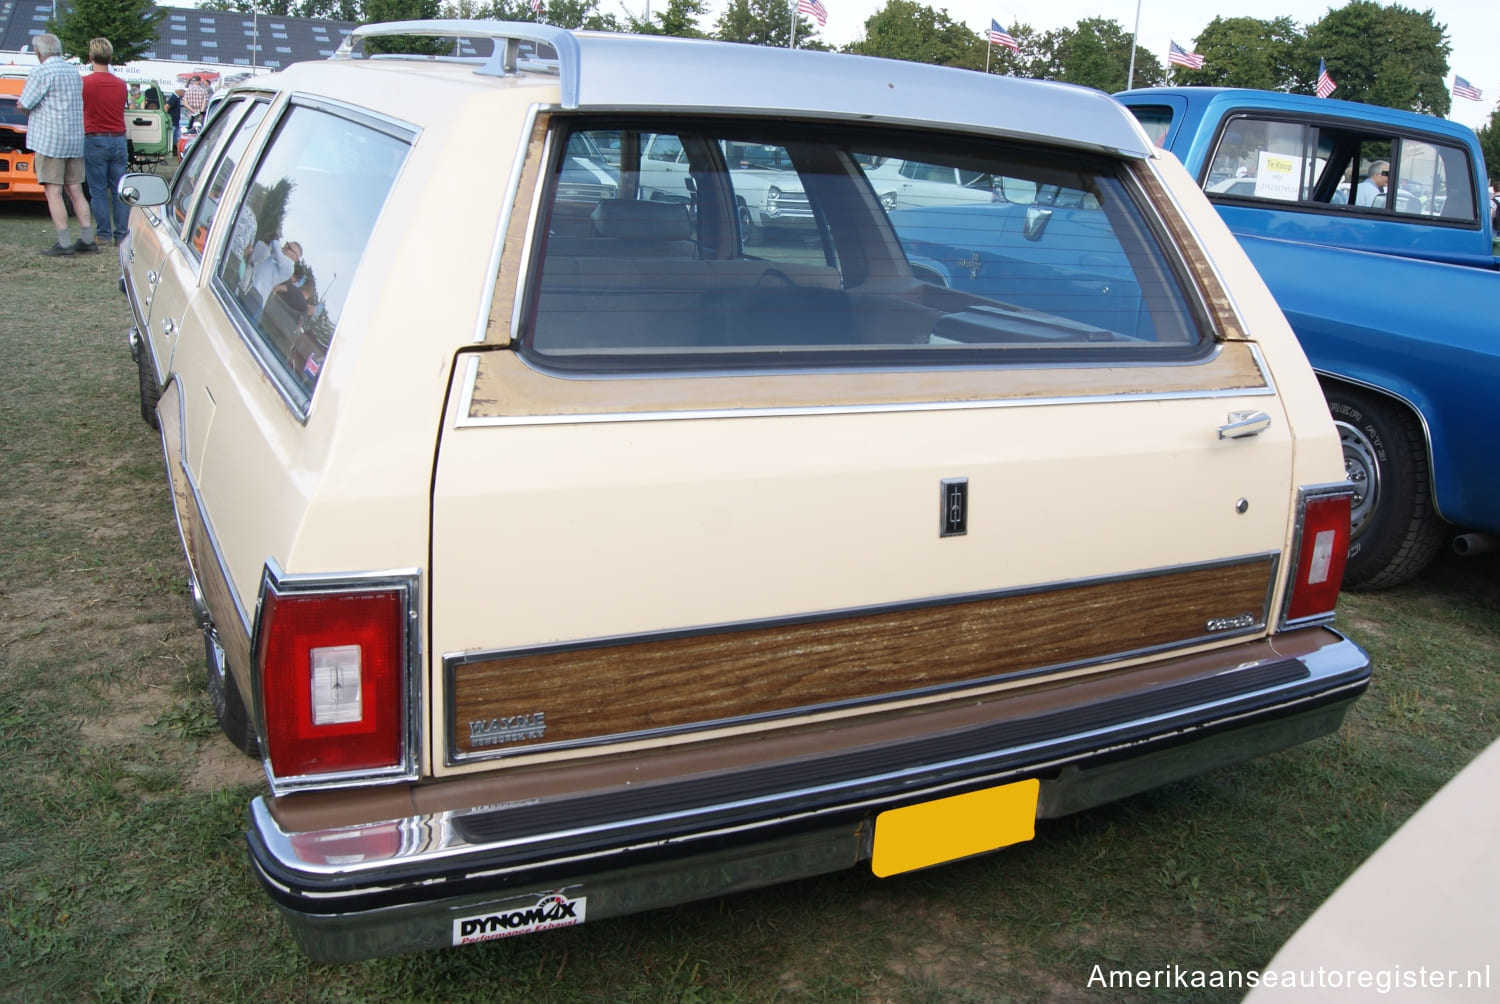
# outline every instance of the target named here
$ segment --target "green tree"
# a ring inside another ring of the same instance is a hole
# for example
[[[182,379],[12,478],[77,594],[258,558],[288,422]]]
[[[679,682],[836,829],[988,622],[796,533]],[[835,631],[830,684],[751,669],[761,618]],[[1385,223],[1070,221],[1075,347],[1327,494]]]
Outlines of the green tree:
[[[791,21],[795,5],[789,0],[730,0],[716,23],[714,37],[725,41],[781,47],[787,47],[791,41]],[[796,37],[800,48],[827,48],[813,39],[817,29],[814,24],[799,14],[797,18]]]
[[[1049,76],[1052,68],[1052,49],[1045,33],[1039,32],[1029,23],[1020,23],[1006,29],[1019,46],[1019,51],[1013,51],[1005,47],[991,45],[988,60],[989,72],[1026,78],[1045,79]],[[980,35],[981,44],[988,44],[987,31]]]
[[[1433,10],[1418,11],[1395,4],[1385,8],[1372,0],[1352,0],[1346,6],[1333,10],[1308,28],[1302,66],[1302,89],[1311,93],[1320,57],[1338,86],[1334,97],[1439,116],[1446,116],[1452,103],[1445,81],[1451,47],[1447,41],[1446,26],[1435,22]]]
[[[73,0],[60,18],[47,22],[47,30],[57,35],[65,55],[75,56],[87,63],[89,41],[96,37],[108,38],[112,44],[114,64],[123,64],[137,59],[156,46],[159,24],[167,15],[166,10],[157,8],[151,0]]]
[[[1477,131],[1480,145],[1482,150],[1489,180],[1491,185],[1500,190],[1500,105],[1496,106],[1486,124]]]
[[[707,0],[667,0],[664,10],[650,12],[647,7],[640,18],[628,13],[624,29],[632,33],[697,38],[707,37],[698,26],[698,19],[707,13]]]
[[[1298,24],[1287,16],[1266,20],[1249,17],[1215,17],[1195,40],[1194,50],[1204,57],[1204,66],[1197,70],[1174,67],[1171,74],[1174,83],[1190,85],[1238,87],[1290,92],[1301,83],[1302,67],[1307,63],[1302,53],[1305,40]]]
[[[888,0],[885,5],[865,21],[863,38],[844,47],[845,52],[945,66],[984,67],[983,42],[966,26],[951,19],[946,10],[936,10],[912,0]]]
[[[1130,69],[1132,38],[1115,20],[1095,17],[1080,20],[1074,28],[1057,29],[1046,33],[1042,41],[1046,77],[1100,89],[1109,93],[1126,88]],[[1164,81],[1165,75],[1161,64],[1151,52],[1136,48],[1134,86],[1156,86]]]
[[[373,23],[435,19],[440,13],[440,0],[368,0],[364,3],[365,23]],[[368,53],[410,53],[432,55],[440,55],[453,51],[453,42],[449,39],[409,35],[398,35],[386,37],[365,39],[364,51]]]
[[[621,31],[619,19],[612,13],[600,14],[598,0],[545,0],[541,19],[551,25],[565,28],[604,31]],[[512,20],[524,19],[530,20],[529,18],[508,18]]]

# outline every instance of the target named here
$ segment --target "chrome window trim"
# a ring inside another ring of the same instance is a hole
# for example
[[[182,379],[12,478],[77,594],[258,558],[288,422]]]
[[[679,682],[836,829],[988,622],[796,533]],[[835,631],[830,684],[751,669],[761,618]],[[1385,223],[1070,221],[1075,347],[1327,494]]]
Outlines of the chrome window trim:
[[[526,164],[526,156],[537,120],[542,110],[540,105],[533,104],[528,109],[512,164],[509,183],[505,189],[499,221],[486,273],[488,277],[477,317],[473,342],[480,345],[489,339],[489,326],[505,243],[514,212]],[[526,229],[519,252],[519,265],[513,294],[509,330],[505,343],[514,343],[514,334],[520,330],[524,293],[531,263],[537,214],[535,200],[528,210]],[[543,164],[547,164],[552,141],[550,129],[541,154]],[[545,179],[539,177],[540,190]]]
[[[413,781],[419,777],[421,745],[423,741],[421,702],[423,674],[422,670],[420,570],[415,568],[343,573],[327,575],[286,573],[274,556],[267,558],[262,573],[251,636],[251,677],[256,733],[262,737],[262,766],[274,796],[311,789],[326,790]],[[264,738],[267,734],[260,670],[260,629],[264,599],[270,590],[281,596],[341,592],[352,590],[396,591],[404,598],[404,708],[400,754],[397,766],[372,770],[356,770],[285,776],[276,776]]]
[[[1308,502],[1314,499],[1353,494],[1353,483],[1345,481],[1300,486],[1298,490],[1290,548],[1286,555],[1289,573],[1277,620],[1277,632],[1299,628],[1333,623],[1336,613],[1321,614],[1290,620],[1288,614],[1296,586],[1296,578],[1300,576],[1300,551],[1306,519],[1305,513]]]
[[[471,417],[469,410],[478,376],[478,359],[476,355],[462,377],[461,406],[455,425],[456,429],[498,427],[542,426],[748,418],[958,411],[1128,402],[1273,397],[1278,393],[1258,346],[1247,345],[1265,383],[1262,387],[1191,391],[1149,392],[1108,395],[1085,395],[1020,398],[1000,398],[954,401],[920,401],[868,404],[821,405],[638,412],[588,412],[552,415],[500,416]],[[708,372],[692,372],[661,375],[558,377],[562,379],[642,379],[701,378],[722,375]],[[734,372],[733,377],[793,376],[805,371],[778,370],[770,372]],[[1214,358],[1222,350],[1218,347],[1204,360],[1155,365],[1200,365]],[[1120,368],[1102,364],[1099,368]]]
[[[542,754],[591,749],[619,744],[693,735],[701,732],[743,729],[767,722],[788,722],[798,718],[916,699],[938,699],[952,694],[1040,676],[1166,653],[1206,644],[1265,634],[1281,569],[1281,555],[1274,550],[1246,555],[1155,568],[1142,571],[1058,581],[1027,586],[786,616],[536,645],[443,654],[442,665],[444,722],[446,727],[444,765],[449,767]],[[612,647],[732,632],[820,622],[1035,594],[1057,589],[1142,580],[1175,572],[1221,568],[1267,560],[1271,562],[1267,589],[1255,623],[1234,630],[1209,631],[1191,638],[981,678],[780,710],[553,743],[542,742],[465,754],[456,749],[459,725],[456,716],[456,671],[469,664],[505,658]]]

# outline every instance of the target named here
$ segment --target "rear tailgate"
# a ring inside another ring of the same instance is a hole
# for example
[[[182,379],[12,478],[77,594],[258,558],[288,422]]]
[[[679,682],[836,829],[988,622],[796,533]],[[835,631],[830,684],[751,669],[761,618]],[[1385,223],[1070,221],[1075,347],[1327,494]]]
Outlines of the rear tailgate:
[[[503,405],[578,391],[577,382],[540,375],[507,352],[470,355],[458,368],[435,481],[432,582],[434,764],[443,773],[497,758],[581,756],[823,717],[855,716],[1043,673],[1085,672],[1145,653],[1263,632],[1291,506],[1292,437],[1249,344],[1228,343],[1201,365],[1130,370],[1000,371],[962,377],[902,374],[867,381],[871,393],[845,407],[713,408],[561,415],[518,414]],[[704,401],[811,392],[782,377],[702,380]],[[1248,439],[1219,438],[1232,412],[1267,412],[1270,428]],[[964,404],[921,399],[932,390],[975,396]]]

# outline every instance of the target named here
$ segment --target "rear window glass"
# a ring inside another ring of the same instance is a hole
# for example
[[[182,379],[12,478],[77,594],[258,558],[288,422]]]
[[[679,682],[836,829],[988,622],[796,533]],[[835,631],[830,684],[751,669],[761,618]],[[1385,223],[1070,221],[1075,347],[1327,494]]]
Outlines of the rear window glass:
[[[1141,361],[1197,357],[1206,349],[1205,328],[1163,238],[1150,224],[1124,167],[1107,159],[979,143],[967,136],[945,145],[907,134],[731,124],[583,121],[554,136],[547,202],[520,349],[539,364],[565,369],[961,365],[1046,361]]]

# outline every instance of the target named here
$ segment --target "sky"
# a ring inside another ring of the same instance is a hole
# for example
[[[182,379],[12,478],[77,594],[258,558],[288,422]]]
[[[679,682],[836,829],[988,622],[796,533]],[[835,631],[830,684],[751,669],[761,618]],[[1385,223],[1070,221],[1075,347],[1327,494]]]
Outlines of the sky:
[[[1433,10],[1436,22],[1445,25],[1450,46],[1448,85],[1456,72],[1482,91],[1482,102],[1454,98],[1450,118],[1476,128],[1484,125],[1500,100],[1500,3],[1495,0],[1404,0],[1402,6],[1420,11]],[[1344,4],[1327,0],[1139,0],[1138,46],[1151,51],[1165,67],[1169,43],[1174,40],[1189,50],[1195,38],[1216,16],[1270,18],[1288,16],[1304,27],[1322,18],[1331,9]],[[1095,16],[1116,20],[1129,34],[1137,18],[1137,0],[922,0],[977,32],[987,30],[991,17],[1007,28],[1023,22],[1040,31],[1073,26],[1081,19]],[[885,0],[823,0],[829,20],[817,37],[838,47],[862,37],[865,20],[885,5]],[[710,14],[699,23],[710,29],[725,5],[723,0],[710,0]],[[639,10],[641,0],[621,0],[629,10]],[[599,7],[610,10],[608,0]]]

